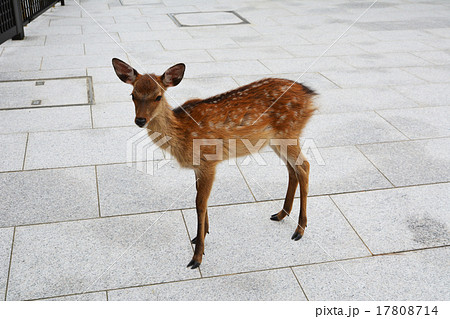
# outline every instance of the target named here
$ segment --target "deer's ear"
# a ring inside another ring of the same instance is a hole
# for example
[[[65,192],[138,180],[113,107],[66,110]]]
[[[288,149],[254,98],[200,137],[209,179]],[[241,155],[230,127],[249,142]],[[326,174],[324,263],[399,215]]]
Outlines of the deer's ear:
[[[185,70],[185,64],[181,63],[180,63],[173,66],[166,70],[164,74],[161,77],[163,84],[168,87],[175,86],[179,84],[183,78]]]
[[[124,82],[129,84],[133,84],[137,78],[138,72],[133,68],[122,60],[115,58],[112,59],[112,64],[116,73],[120,80]]]

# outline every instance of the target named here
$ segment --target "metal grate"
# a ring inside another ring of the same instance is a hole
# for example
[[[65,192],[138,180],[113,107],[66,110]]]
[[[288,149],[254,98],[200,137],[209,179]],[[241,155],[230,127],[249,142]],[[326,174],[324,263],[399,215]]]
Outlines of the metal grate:
[[[22,12],[23,20],[24,24],[26,24],[30,22],[36,18],[38,16],[44,12],[59,1],[60,0],[21,0]]]
[[[15,25],[14,14],[11,0],[0,0],[0,33],[3,33],[11,29],[11,28],[15,28]]]
[[[61,2],[61,5],[64,5],[64,0],[0,0],[0,44],[9,39],[20,40],[24,38],[24,33],[23,26],[27,24],[36,18],[58,2]]]

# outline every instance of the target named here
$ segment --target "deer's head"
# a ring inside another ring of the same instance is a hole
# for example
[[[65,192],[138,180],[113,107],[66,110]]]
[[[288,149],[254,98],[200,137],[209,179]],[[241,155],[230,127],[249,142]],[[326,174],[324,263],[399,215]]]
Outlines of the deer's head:
[[[167,107],[165,101],[164,94],[168,87],[176,86],[180,83],[183,77],[185,69],[185,65],[182,63],[176,64],[168,69],[160,76],[152,74],[139,74],[136,70],[126,63],[117,58],[113,58],[112,63],[115,71],[120,80],[133,86],[133,90],[131,94],[135,107],[136,116],[135,118],[135,122],[139,127],[143,127],[148,123],[156,116],[157,116],[162,107]]]

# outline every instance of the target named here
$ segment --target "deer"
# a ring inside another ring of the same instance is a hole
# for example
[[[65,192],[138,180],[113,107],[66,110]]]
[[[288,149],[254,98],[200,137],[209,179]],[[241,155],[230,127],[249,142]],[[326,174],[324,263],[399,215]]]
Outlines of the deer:
[[[156,144],[163,137],[168,141],[158,146],[168,150],[182,168],[193,169],[196,177],[196,196],[197,230],[196,237],[191,240],[195,247],[193,256],[187,267],[193,269],[200,267],[204,253],[206,235],[209,231],[208,208],[208,200],[215,178],[216,166],[223,160],[252,154],[248,145],[258,143],[270,146],[286,165],[289,177],[286,195],[282,209],[269,217],[274,221],[280,221],[290,214],[297,188],[300,187],[300,208],[299,221],[291,239],[297,241],[303,237],[307,222],[307,199],[309,180],[310,165],[305,156],[301,151],[299,138],[304,127],[316,109],[314,105],[314,98],[317,93],[301,83],[281,78],[266,78],[206,99],[192,99],[173,109],[164,96],[168,88],[177,86],[184,77],[186,66],[182,63],[171,66],[160,76],[153,74],[141,74],[128,64],[120,59],[112,58],[112,65],[119,79],[133,87],[131,95],[135,108],[135,125],[148,130],[148,134]],[[211,141],[224,141],[221,145],[221,156],[216,156],[218,145],[207,143]],[[285,144],[279,141],[290,141]],[[206,142],[198,145],[198,141]]]

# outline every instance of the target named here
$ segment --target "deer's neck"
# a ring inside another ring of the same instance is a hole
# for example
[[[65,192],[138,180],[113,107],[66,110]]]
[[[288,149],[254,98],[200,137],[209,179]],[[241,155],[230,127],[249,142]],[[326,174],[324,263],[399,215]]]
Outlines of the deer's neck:
[[[167,149],[170,147],[172,153],[174,147],[176,147],[180,144],[178,143],[180,132],[180,128],[182,127],[170,107],[166,102],[157,113],[147,127],[148,133],[151,138],[160,148]]]

